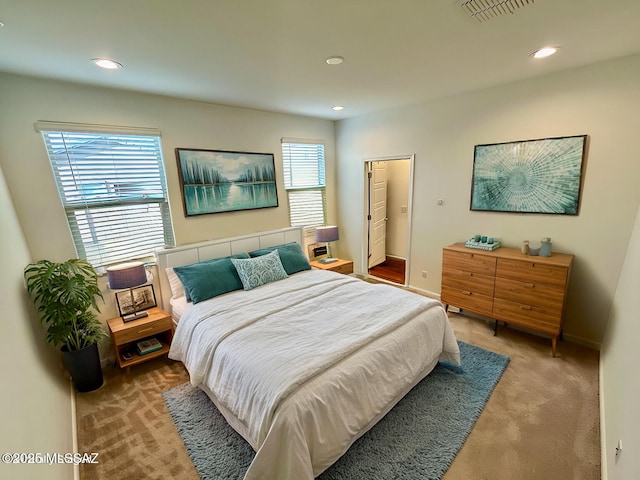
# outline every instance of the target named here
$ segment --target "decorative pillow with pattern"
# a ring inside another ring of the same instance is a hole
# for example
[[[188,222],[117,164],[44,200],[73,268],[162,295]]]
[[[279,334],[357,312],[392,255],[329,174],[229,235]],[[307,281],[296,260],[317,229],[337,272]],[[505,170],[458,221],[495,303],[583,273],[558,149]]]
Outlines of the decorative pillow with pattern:
[[[278,251],[274,250],[273,252],[255,258],[245,259],[230,259],[236,269],[242,283],[244,290],[250,290],[265,284],[289,277],[283,267]]]

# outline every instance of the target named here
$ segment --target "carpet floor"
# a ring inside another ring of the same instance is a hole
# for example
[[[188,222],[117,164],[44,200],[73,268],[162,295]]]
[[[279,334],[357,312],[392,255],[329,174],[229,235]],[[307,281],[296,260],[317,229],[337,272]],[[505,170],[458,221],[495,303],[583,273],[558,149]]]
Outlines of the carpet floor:
[[[508,358],[459,341],[461,350],[461,367],[444,363],[437,365],[433,372],[413,389],[376,425],[362,437],[331,467],[318,478],[322,480],[356,480],[417,479],[439,480],[446,471],[471,430],[508,363]],[[239,434],[232,430],[204,392],[188,383],[163,393],[165,400],[196,469],[203,480],[241,479],[255,454]]]
[[[510,357],[510,363],[469,435],[442,480],[557,480],[600,480],[600,448],[598,382],[598,352],[569,342],[559,342],[557,358],[550,357],[550,340],[510,328],[501,328],[498,337],[493,337],[493,324],[459,314],[450,313],[451,322],[458,339]],[[199,476],[177,431],[161,393],[188,382],[188,375],[180,363],[159,358],[132,368],[130,373],[111,367],[105,369],[105,385],[97,391],[77,395],[78,448],[80,452],[99,452],[98,464],[80,464],[81,480],[161,479],[197,480]]]

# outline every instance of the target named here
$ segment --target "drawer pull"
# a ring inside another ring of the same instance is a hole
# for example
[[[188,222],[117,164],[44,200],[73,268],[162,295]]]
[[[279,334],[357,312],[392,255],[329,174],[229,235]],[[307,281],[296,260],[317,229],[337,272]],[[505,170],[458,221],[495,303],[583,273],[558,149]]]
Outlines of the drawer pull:
[[[150,327],[148,328],[142,329],[137,331],[137,333],[144,333],[142,332],[150,331],[154,329],[154,327]]]
[[[535,284],[531,283],[524,283],[524,286],[528,288],[534,288],[535,286]]]
[[[520,304],[520,308],[524,310],[532,310],[532,307],[531,306],[521,305]]]
[[[471,277],[472,275],[473,277],[473,273],[471,272],[463,272],[464,274]]]
[[[468,291],[464,291],[466,292],[462,292],[466,295],[471,296],[472,294],[472,292]]]

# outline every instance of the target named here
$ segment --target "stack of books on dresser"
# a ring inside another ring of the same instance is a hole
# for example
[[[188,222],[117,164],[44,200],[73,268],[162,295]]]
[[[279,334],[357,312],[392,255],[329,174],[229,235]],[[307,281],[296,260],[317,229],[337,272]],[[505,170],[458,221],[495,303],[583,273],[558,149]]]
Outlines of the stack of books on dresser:
[[[152,338],[137,342],[137,350],[140,355],[148,354],[161,349],[163,345],[155,338]]]

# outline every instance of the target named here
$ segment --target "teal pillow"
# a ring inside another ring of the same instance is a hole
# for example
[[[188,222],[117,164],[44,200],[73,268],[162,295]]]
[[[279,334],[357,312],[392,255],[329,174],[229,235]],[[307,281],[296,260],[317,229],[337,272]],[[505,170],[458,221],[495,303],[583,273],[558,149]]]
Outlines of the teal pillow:
[[[289,243],[249,252],[250,257],[258,257],[276,250],[278,251],[281,261],[285,271],[289,275],[305,270],[310,270],[311,266],[307,258],[304,254],[299,244],[295,242]]]
[[[188,301],[192,301],[195,304],[222,294],[242,289],[243,285],[234,266],[230,260],[234,258],[241,258],[248,259],[249,257],[245,252],[227,257],[209,260],[189,265],[174,267],[174,271],[184,286],[185,294]]]
[[[246,259],[230,259],[235,267],[242,283],[244,290],[249,290],[268,283],[283,279],[288,276],[283,267],[278,251],[276,251],[254,258]]]

